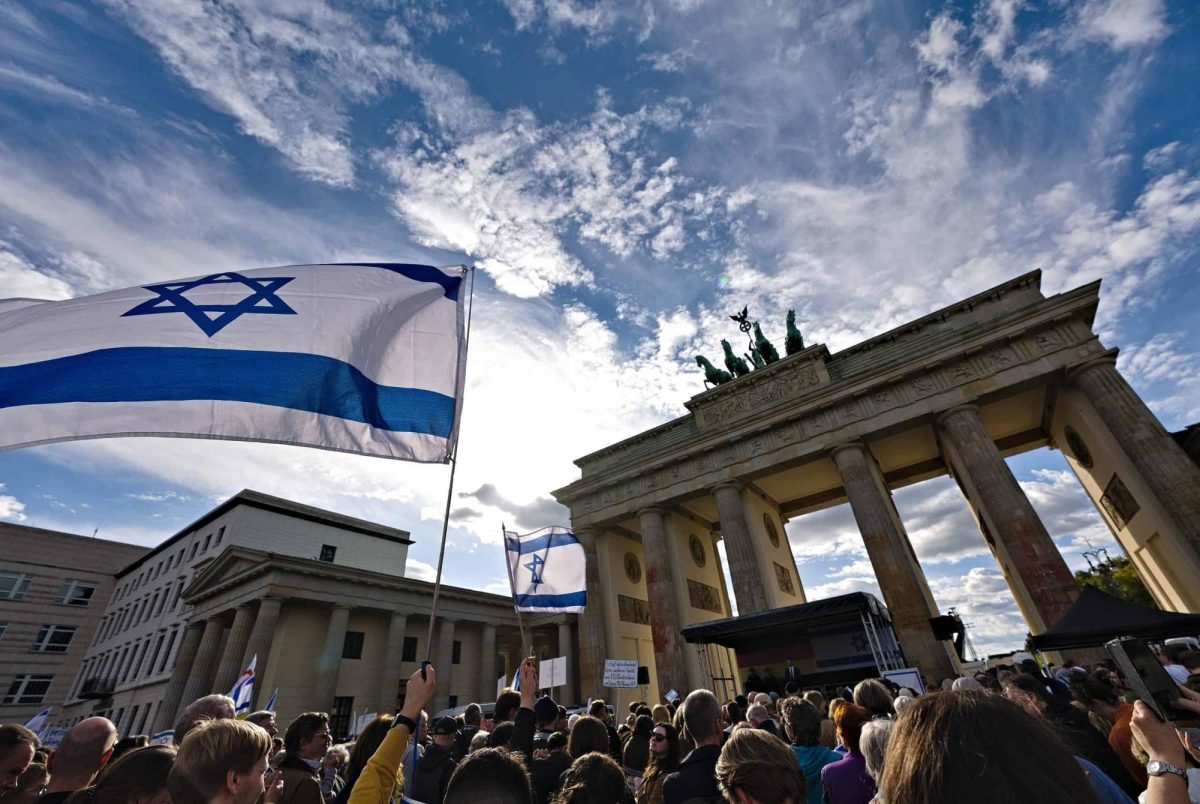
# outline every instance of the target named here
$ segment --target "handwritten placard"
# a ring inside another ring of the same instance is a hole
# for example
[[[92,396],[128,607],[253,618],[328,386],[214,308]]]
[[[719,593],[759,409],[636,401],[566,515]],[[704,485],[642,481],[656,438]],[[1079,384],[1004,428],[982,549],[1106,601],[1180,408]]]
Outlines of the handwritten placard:
[[[637,688],[637,660],[606,659],[603,680],[603,685],[607,687],[624,688]]]

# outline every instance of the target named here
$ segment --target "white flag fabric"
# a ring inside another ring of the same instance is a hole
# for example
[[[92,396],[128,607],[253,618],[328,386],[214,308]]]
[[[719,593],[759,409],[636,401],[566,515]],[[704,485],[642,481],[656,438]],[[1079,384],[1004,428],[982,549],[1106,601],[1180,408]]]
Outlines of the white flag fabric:
[[[445,462],[453,452],[465,365],[463,269],[392,263],[360,263],[293,266],[215,273],[183,280],[162,282],[63,301],[0,300],[0,450],[51,442],[113,436],[172,436],[279,442],[421,462]]]
[[[40,736],[47,723],[52,712],[53,706],[36,714],[25,723],[24,727]]]
[[[228,695],[233,699],[235,708],[235,715],[249,714],[251,710],[256,669],[257,654],[255,654],[247,667]]]
[[[550,527],[524,535],[505,531],[508,567],[513,587],[514,607],[521,611],[544,612],[583,612],[586,602],[586,560],[583,548],[572,531],[562,527]]]

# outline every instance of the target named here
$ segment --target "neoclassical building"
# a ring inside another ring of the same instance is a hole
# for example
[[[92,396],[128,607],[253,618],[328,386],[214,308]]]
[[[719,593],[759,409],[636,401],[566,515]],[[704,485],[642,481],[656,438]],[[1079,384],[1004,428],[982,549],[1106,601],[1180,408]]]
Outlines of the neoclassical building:
[[[837,353],[817,343],[691,398],[685,415],[576,460],[582,476],[553,495],[571,510],[571,521],[587,552],[590,605],[580,620],[581,695],[600,695],[603,658],[637,659],[656,668],[651,692],[709,687],[728,664],[702,645],[684,644],[682,628],[726,616],[730,611],[714,544],[723,542],[738,613],[750,614],[806,601],[783,527],[790,518],[849,502],[906,660],[935,682],[958,673],[958,658],[929,622],[939,613],[891,494],[892,489],[948,473],[955,479],[1032,633],[1041,633],[1058,620],[1079,594],[1071,572],[1004,458],[1043,445],[1060,450],[1162,609],[1200,612],[1200,469],[1183,447],[1196,448],[1192,434],[1172,438],[1116,369],[1117,350],[1102,344],[1092,328],[1101,290],[1099,281],[1047,298],[1036,270]]]
[[[498,678],[516,666],[521,647],[511,598],[443,585],[433,646],[427,644],[432,584],[403,576],[410,540],[407,532],[251,491],[242,491],[118,572],[113,595],[56,722],[66,724],[96,713],[112,718],[124,734],[149,733],[171,728],[186,703],[212,692],[228,693],[252,657],[257,657],[256,705],[263,705],[277,687],[276,711],[282,723],[304,711],[328,711],[338,734],[348,731],[352,714],[393,711],[404,696],[404,680],[429,656],[439,673],[439,686],[433,709],[495,699]],[[573,670],[566,686],[556,691],[566,700],[574,697],[574,614],[526,619],[534,649],[543,659],[566,655]]]

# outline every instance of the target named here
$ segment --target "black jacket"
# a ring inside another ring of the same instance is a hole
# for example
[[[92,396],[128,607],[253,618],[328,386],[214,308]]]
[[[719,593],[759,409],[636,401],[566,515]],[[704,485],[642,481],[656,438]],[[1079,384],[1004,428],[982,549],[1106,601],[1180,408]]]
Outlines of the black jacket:
[[[558,790],[561,776],[572,765],[572,758],[564,751],[555,751],[544,757],[533,760],[530,774],[535,795],[538,804],[548,804]]]
[[[663,787],[663,804],[685,804],[685,802],[722,802],[723,798],[717,785],[715,769],[721,750],[719,746],[707,745],[695,749],[682,760],[677,771],[666,777]]]
[[[457,764],[452,748],[440,746],[435,743],[428,746],[416,766],[416,772],[413,779],[411,798],[429,804],[439,804],[444,799],[447,784]]]

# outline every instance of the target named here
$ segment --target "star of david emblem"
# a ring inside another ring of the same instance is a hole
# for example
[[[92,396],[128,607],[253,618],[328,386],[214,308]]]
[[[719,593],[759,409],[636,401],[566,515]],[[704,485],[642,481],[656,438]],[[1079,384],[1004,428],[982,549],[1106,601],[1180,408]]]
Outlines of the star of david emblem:
[[[142,286],[158,295],[125,312],[121,317],[171,313],[183,313],[210,338],[244,314],[296,315],[295,311],[275,293],[296,277],[249,277],[233,272],[224,272],[185,282],[174,282]],[[196,303],[186,296],[187,292],[203,285],[243,285],[250,293],[240,301],[232,304]]]
[[[532,591],[536,593],[538,585],[543,583],[541,573],[541,569],[545,562],[544,559],[539,556],[534,555],[529,563],[522,565],[531,571],[531,579]]]

